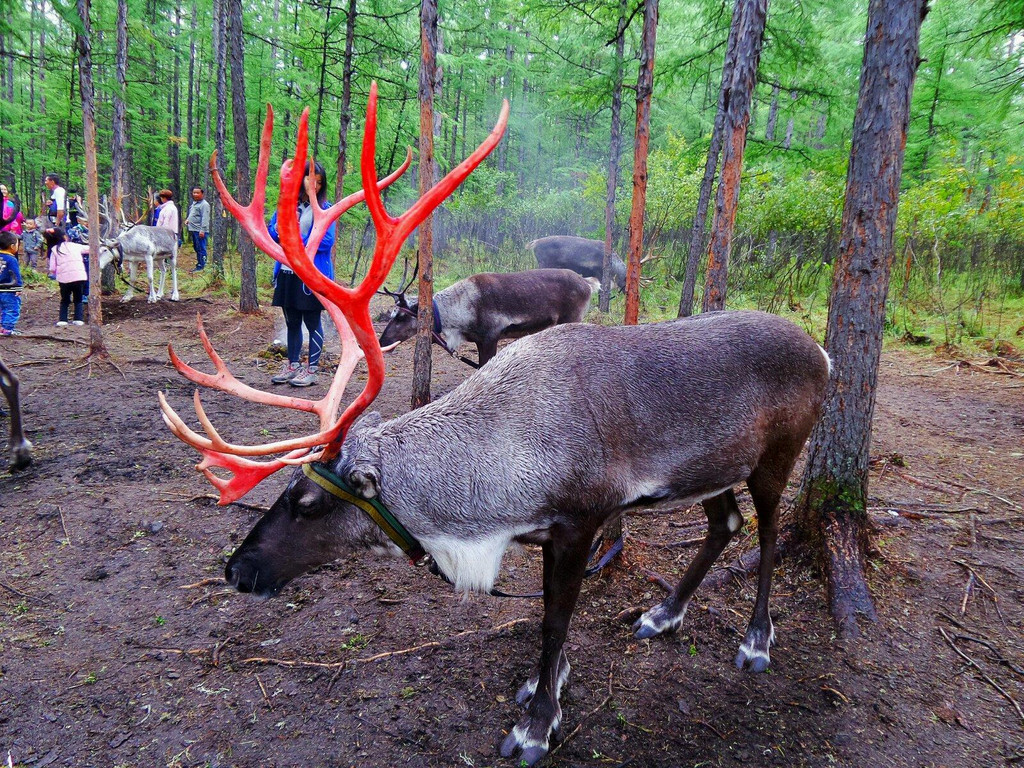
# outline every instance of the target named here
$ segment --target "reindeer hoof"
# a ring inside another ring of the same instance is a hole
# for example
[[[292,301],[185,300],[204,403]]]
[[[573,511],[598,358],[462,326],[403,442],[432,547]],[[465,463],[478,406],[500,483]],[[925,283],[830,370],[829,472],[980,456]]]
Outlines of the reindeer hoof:
[[[177,302],[180,300],[179,293],[176,292],[171,295],[170,300],[170,301]]]
[[[766,628],[750,626],[747,632],[735,660],[736,667],[741,670],[745,668],[755,673],[765,672],[770,665],[770,655],[769,650],[774,641],[774,629],[770,622]]]
[[[662,634],[674,632],[680,627],[684,618],[688,604],[684,604],[680,610],[675,609],[670,605],[663,602],[643,614],[632,626],[633,632],[638,639],[647,639]]]
[[[549,749],[547,737],[542,740],[530,736],[530,732],[538,729],[520,724],[515,727],[504,740],[500,748],[500,753],[503,758],[510,758],[518,752],[519,758],[516,765],[533,766],[547,755]]]

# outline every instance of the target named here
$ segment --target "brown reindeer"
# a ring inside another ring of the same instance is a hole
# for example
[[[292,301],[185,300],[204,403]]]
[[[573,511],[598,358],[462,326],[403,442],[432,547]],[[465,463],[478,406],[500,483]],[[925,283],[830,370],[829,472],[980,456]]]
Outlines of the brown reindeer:
[[[263,222],[262,183],[250,208],[237,206],[215,177],[222,196],[257,244],[291,268],[326,302],[343,342],[342,362],[327,397],[317,403],[250,389],[233,377],[202,334],[217,375],[199,373],[171,354],[175,367],[190,380],[257,401],[317,413],[322,423],[318,434],[257,446],[231,444],[222,438],[204,414],[197,391],[194,401],[206,436],[191,431],[160,394],[164,418],[175,434],[204,455],[198,467],[221,492],[221,504],[234,500],[282,466],[299,465],[281,495],[227,562],[226,579],[239,590],[266,596],[277,594],[290,580],[355,548],[402,553],[418,565],[428,561],[460,591],[488,591],[495,581],[505,549],[514,541],[539,545],[543,554],[544,613],[537,670],[515,697],[527,710],[502,743],[500,754],[532,764],[543,758],[563,718],[558,697],[570,670],[563,648],[595,532],[628,509],[661,501],[703,504],[709,520],[708,536],[673,593],[642,616],[633,628],[641,639],[677,629],[704,574],[743,524],[732,487],[746,482],[757,513],[761,555],[757,600],[735,663],[756,672],[766,669],[774,632],[768,608],[777,530],[777,507],[790,472],[818,414],[829,374],[828,356],[805,332],[786,320],[761,312],[720,312],[649,326],[560,325],[513,342],[447,396],[388,422],[365,411],[383,384],[383,358],[369,318],[369,301],[386,276],[405,238],[469,173],[499,141],[508,111],[482,146],[400,217],[389,216],[381,203],[374,162],[376,88],[369,99],[361,167],[365,196],[378,236],[374,260],[364,281],[350,290],[321,277],[311,258],[332,217],[319,212],[304,250],[295,213],[297,178],[305,162],[306,116],[301,119],[297,156],[283,167],[279,209],[280,247],[268,237]],[[367,357],[368,380],[360,396],[335,420],[342,389],[362,353]],[[265,180],[269,128],[265,128],[259,167]],[[231,477],[214,476],[211,467],[227,468]],[[284,453],[283,457],[261,462],[252,458]]]
[[[434,340],[454,356],[462,342],[476,343],[478,352],[478,368],[495,356],[499,340],[519,338],[562,323],[582,322],[593,292],[599,285],[595,279],[588,280],[568,269],[538,269],[512,273],[480,273],[459,281],[437,293],[433,299]],[[418,329],[418,301],[407,301],[405,294],[393,294],[396,298],[396,307],[379,340],[382,347],[389,347],[413,337]]]

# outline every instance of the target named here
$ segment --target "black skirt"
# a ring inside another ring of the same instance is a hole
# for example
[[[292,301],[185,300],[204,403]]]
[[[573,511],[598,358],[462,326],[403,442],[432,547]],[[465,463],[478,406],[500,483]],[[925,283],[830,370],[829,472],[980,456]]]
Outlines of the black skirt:
[[[281,270],[277,277],[272,302],[272,306],[305,311],[318,311],[323,310],[322,304],[315,296],[294,273]]]

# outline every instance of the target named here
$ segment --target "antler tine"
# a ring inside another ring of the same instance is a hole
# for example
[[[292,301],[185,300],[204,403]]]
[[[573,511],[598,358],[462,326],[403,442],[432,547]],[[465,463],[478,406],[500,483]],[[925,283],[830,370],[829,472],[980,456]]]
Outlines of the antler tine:
[[[214,184],[224,206],[239,222],[257,247],[283,263],[284,253],[281,246],[273,240],[268,231],[264,219],[266,191],[273,124],[273,108],[268,104],[263,128],[261,132],[260,144],[255,186],[250,204],[242,207],[227,190],[216,163],[217,151],[212,152],[209,165]]]
[[[326,308],[337,328],[342,342],[342,356],[329,391],[319,402],[277,395],[252,388],[235,379],[212,346],[199,317],[197,321],[202,343],[217,373],[203,373],[185,363],[168,347],[174,367],[190,381],[264,404],[283,406],[318,414],[321,430],[315,435],[254,446],[234,445],[223,440],[205,413],[198,391],[194,394],[194,406],[206,437],[189,428],[159,392],[159,401],[164,420],[175,435],[201,452],[204,458],[197,467],[220,492],[221,505],[236,500],[269,475],[285,466],[335,457],[349,427],[379,393],[384,377],[383,357],[369,314],[370,300],[385,279],[404,240],[418,224],[452,192],[498,143],[507,123],[508,103],[504,104],[498,124],[484,144],[398,219],[386,214],[380,192],[402,175],[411,164],[411,149],[399,169],[380,181],[376,177],[375,156],[377,85],[373,83],[368,105],[361,163],[363,189],[324,210],[312,204],[313,225],[304,244],[299,225],[298,200],[303,184],[311,201],[316,199],[315,165],[305,168],[308,151],[308,109],[300,119],[294,157],[281,166],[277,224],[280,244],[273,241],[263,220],[266,183],[274,115],[269,105],[261,137],[256,189],[249,206],[241,206],[228,192],[215,166],[216,154],[210,159],[214,182],[226,208],[240,221],[256,245],[281,263],[290,267]],[[313,260],[331,225],[348,209],[365,198],[379,236],[373,262],[366,278],[354,290],[337,284],[318,271]],[[335,421],[346,385],[365,352],[369,374],[363,390]],[[263,456],[273,453],[286,454],[270,461],[251,461],[247,456]],[[232,473],[229,480],[212,473],[216,466]]]

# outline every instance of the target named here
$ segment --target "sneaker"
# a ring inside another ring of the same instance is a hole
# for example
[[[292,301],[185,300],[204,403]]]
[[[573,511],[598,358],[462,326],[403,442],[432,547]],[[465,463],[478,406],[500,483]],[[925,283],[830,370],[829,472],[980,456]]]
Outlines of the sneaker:
[[[295,378],[302,370],[302,366],[298,363],[290,363],[286,362],[278,374],[271,378],[271,382],[275,384],[281,384],[289,382]]]
[[[15,334],[12,330],[4,328],[0,328],[0,336],[10,336]]]
[[[80,320],[76,320],[72,321],[72,324],[76,326],[82,326],[85,324],[84,321]]]
[[[311,386],[317,383],[317,378],[318,366],[303,366],[297,374],[289,380],[289,384],[298,387],[306,387]]]
[[[68,325],[68,321],[61,320],[54,324],[58,327],[64,327]]]

